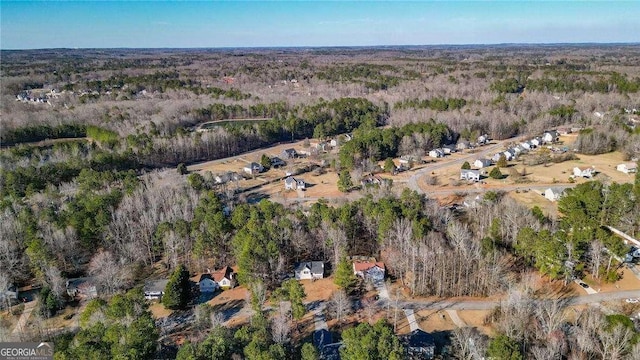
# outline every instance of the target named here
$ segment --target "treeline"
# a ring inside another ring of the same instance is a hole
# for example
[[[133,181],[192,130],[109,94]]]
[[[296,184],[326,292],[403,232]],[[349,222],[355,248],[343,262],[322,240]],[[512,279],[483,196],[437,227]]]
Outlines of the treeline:
[[[609,231],[605,226],[613,226],[629,233],[634,234],[640,226],[640,220],[636,215],[640,209],[640,181],[635,184],[612,184],[607,186],[598,181],[592,181],[567,190],[565,195],[557,202],[561,216],[558,229],[548,229],[536,230],[530,227],[523,228],[518,233],[514,249],[527,263],[552,278],[571,279],[575,276],[582,277],[584,272],[589,272],[596,278],[611,282],[619,279],[617,258],[624,258],[628,248],[618,236]],[[543,222],[548,221],[539,212],[538,215]]]
[[[81,124],[62,124],[57,126],[46,125],[28,126],[2,131],[0,140],[4,146],[9,146],[29,142],[36,142],[49,139],[72,138],[76,138],[89,137],[97,141],[105,144],[109,146],[113,146],[119,141],[119,135],[115,132],[98,126]]]
[[[211,86],[203,87],[200,82],[190,79],[181,79],[178,71],[168,72],[161,71],[148,74],[132,76],[122,74],[112,76],[103,80],[96,80],[86,81],[85,86],[91,91],[96,91],[102,93],[118,89],[122,89],[126,86],[128,87],[127,91],[133,95],[143,90],[163,93],[169,90],[174,90],[183,89],[191,91],[196,94],[208,94],[217,99],[221,97],[238,101],[251,98],[251,94],[243,93],[238,89],[232,88],[227,90]],[[71,91],[76,90],[85,90],[78,88],[79,84],[68,83],[63,86],[63,90]]]
[[[80,160],[70,160],[65,162],[51,163],[46,163],[42,166],[32,165],[10,169],[0,169],[0,196],[4,197],[11,196],[15,198],[19,198],[43,190],[50,185],[56,186],[62,183],[70,181],[79,175],[83,169],[89,169],[97,171],[108,171],[113,170],[120,171],[133,169],[137,170],[141,167],[134,158],[131,153],[126,153],[120,154],[102,151],[96,151],[90,159]]]
[[[127,142],[134,148],[140,162],[149,166],[161,166],[227,157],[279,142],[315,137],[324,138],[352,131],[362,126],[373,127],[384,124],[388,115],[386,110],[363,98],[343,98],[338,100],[322,101],[314,105],[291,109],[285,102],[261,106],[257,105],[247,108],[237,105],[214,104],[207,109],[198,110],[209,117],[227,116],[236,117],[269,116],[273,119],[250,124],[246,123],[236,124],[232,123],[201,133],[179,133],[173,136],[161,137],[153,137],[147,134],[132,135],[127,138]]]
[[[344,144],[341,148],[339,153],[340,165],[348,169],[351,169],[358,165],[354,159],[368,159],[372,161],[379,161],[390,157],[392,158],[396,157],[406,150],[411,152],[405,154],[413,154],[417,149],[414,139],[421,138],[420,147],[423,153],[441,145],[455,141],[455,134],[444,124],[431,122],[409,124],[399,128],[364,128],[357,130],[354,134],[354,139]],[[402,144],[406,144],[403,148]]]
[[[319,79],[331,82],[343,82],[350,83],[361,82],[367,88],[374,90],[384,90],[398,85],[404,78],[387,73],[397,73],[398,69],[390,65],[384,65],[366,64],[362,63],[348,66],[333,66],[317,73],[316,75]],[[415,78],[416,73],[409,72],[404,74]]]
[[[640,78],[629,79],[624,75],[616,73],[611,74],[608,79],[601,78],[591,81],[579,78],[579,73],[569,73],[562,77],[552,78],[546,77],[539,79],[530,79],[526,81],[526,88],[530,90],[559,93],[567,93],[575,91],[591,92],[596,93],[607,93],[616,92],[625,94],[630,93],[637,93],[640,89]]]
[[[48,139],[69,138],[78,138],[86,136],[86,126],[82,124],[62,124],[57,126],[47,125],[42,125],[22,127],[14,129],[6,129],[0,133],[0,141],[3,146],[9,146],[25,142],[35,142]]]
[[[461,109],[466,105],[467,101],[461,98],[440,98],[436,97],[431,99],[421,99],[423,100],[417,98],[400,101],[394,104],[394,110],[415,109],[429,109],[438,111],[457,110]]]

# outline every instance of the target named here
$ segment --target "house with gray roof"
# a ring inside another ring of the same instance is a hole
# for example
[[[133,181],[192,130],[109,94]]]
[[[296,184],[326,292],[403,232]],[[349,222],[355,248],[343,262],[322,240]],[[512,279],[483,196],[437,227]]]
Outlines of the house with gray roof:
[[[320,279],[324,278],[324,262],[320,261],[310,261],[306,262],[302,262],[297,264],[294,271],[295,273],[295,277],[297,280],[310,279]]]
[[[461,169],[460,178],[460,180],[477,181],[481,180],[480,179],[480,171],[478,170]]]

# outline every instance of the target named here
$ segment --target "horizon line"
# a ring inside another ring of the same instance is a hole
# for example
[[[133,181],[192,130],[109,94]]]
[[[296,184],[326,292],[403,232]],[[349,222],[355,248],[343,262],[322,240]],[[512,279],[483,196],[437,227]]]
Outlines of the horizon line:
[[[507,46],[550,46],[605,45],[640,45],[640,41],[634,42],[515,42],[493,43],[446,43],[434,44],[374,45],[307,45],[241,46],[205,47],[207,46],[197,47],[63,47],[41,48],[16,48],[4,49],[0,48],[0,51],[32,51],[55,50],[224,50],[247,49],[267,50],[272,49],[328,49],[326,48],[339,49],[357,48],[364,49],[383,48],[436,47],[469,47],[473,46],[478,47]]]

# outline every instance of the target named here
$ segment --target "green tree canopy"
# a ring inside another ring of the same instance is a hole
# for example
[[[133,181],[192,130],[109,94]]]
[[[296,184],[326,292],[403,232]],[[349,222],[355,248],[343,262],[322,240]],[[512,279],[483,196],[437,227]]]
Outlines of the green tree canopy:
[[[338,189],[342,192],[347,192],[353,187],[353,183],[352,181],[350,172],[345,169],[341,171],[339,175],[339,179],[337,183]]]
[[[162,298],[162,302],[165,307],[169,309],[184,309],[188,303],[190,295],[190,288],[191,286],[189,278],[189,274],[185,266],[181,264],[175,269],[168,282],[165,289],[165,292]]]
[[[471,169],[470,163],[467,161],[466,161],[462,164],[461,169]]]
[[[342,340],[344,345],[340,350],[341,359],[346,360],[400,360],[406,358],[405,351],[390,325],[382,319],[373,326],[367,323],[362,323],[355,327],[345,330],[342,334]]]
[[[517,342],[511,339],[505,335],[500,335],[490,341],[487,351],[487,356],[492,359],[509,360],[520,360],[524,359]]]
[[[353,269],[352,265],[346,258],[342,258],[337,265],[335,273],[334,282],[336,285],[348,291],[357,283],[357,279],[355,274],[353,273]]]

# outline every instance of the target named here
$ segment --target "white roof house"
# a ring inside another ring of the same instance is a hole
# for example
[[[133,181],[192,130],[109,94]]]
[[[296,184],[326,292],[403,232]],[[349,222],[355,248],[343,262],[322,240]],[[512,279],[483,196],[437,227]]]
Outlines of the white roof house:
[[[564,188],[552,187],[547,189],[546,189],[544,193],[544,197],[548,199],[550,201],[554,202],[560,199],[564,193]]]
[[[504,151],[502,154],[504,155],[507,161],[509,161],[513,159],[514,155],[511,151]]]
[[[531,144],[527,141],[520,143],[520,145],[523,149],[530,150],[531,148]]]
[[[591,178],[594,174],[594,167],[574,167],[573,172],[574,176],[579,177],[587,178]]]
[[[616,169],[626,174],[635,173],[637,172],[637,164],[632,162],[628,163],[625,163],[617,165]]]

